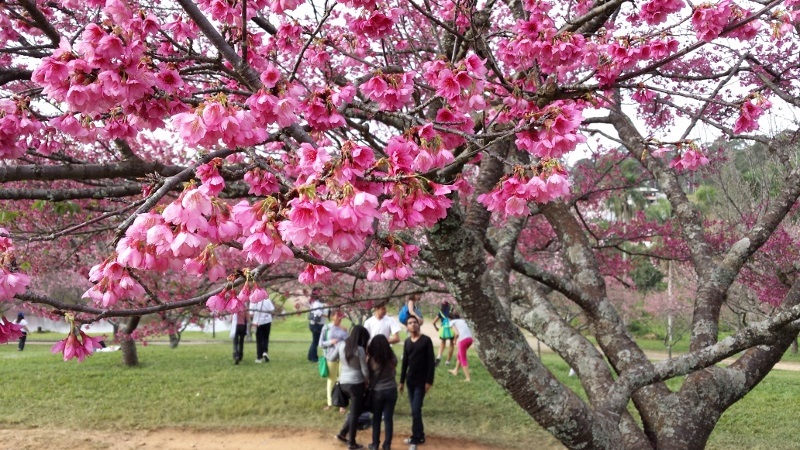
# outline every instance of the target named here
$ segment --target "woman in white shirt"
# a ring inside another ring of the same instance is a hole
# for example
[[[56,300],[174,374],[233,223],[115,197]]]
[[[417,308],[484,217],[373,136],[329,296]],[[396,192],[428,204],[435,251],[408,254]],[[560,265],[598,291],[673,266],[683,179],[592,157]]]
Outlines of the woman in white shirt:
[[[467,351],[472,344],[473,343],[472,334],[466,323],[460,316],[458,313],[452,312],[451,317],[450,324],[453,330],[454,338],[457,342],[458,351],[457,356],[457,361],[455,367],[452,371],[449,371],[452,375],[457,376],[460,365],[465,375],[465,381],[471,381],[470,373],[468,368]]]

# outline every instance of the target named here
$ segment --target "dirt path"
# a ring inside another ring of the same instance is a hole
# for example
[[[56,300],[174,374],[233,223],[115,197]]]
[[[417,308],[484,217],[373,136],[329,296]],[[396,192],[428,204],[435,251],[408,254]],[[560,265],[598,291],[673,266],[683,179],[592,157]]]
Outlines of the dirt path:
[[[100,431],[84,430],[80,431],[51,429],[0,429],[0,448],[12,450],[38,450],[46,448],[64,448],[78,450],[139,450],[143,449],[162,450],[262,450],[266,449],[297,450],[340,450],[345,447],[333,438],[332,434],[299,430],[261,430],[222,432],[173,429],[130,431]],[[428,436],[425,448],[433,450],[499,450],[499,447],[489,447],[469,442]],[[407,448],[402,442],[398,442],[392,446],[397,449]],[[360,440],[363,445],[369,442]],[[363,439],[368,436],[360,435]]]

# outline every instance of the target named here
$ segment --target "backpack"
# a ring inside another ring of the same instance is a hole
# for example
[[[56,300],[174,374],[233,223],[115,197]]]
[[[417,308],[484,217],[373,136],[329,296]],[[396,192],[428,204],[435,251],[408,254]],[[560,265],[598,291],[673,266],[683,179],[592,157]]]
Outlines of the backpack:
[[[408,320],[409,316],[408,304],[406,303],[401,307],[398,318],[400,322],[404,325],[406,325]],[[421,318],[422,314],[419,308],[415,306],[414,311],[417,316]]]

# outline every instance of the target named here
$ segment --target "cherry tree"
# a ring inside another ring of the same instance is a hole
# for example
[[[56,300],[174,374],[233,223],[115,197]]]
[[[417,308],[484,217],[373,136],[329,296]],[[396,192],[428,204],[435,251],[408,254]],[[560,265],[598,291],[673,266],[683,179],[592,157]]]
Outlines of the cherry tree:
[[[0,8],[0,139],[1,299],[24,301],[67,318],[74,330],[54,348],[67,359],[87,357],[98,343],[81,332],[79,323],[105,317],[135,317],[200,306],[217,315],[240,311],[265,296],[268,282],[290,273],[302,284],[390,284],[386,294],[446,289],[458,302],[474,330],[481,358],[495,379],[532,418],[569,448],[699,448],[706,442],[721,414],[760,382],[798,333],[800,287],[794,276],[776,285],[760,261],[778,261],[788,269],[799,246],[790,222],[800,191],[792,118],[798,105],[798,0],[725,0],[693,5],[683,0],[505,0],[349,0],[343,1],[249,0],[8,0]],[[625,329],[606,280],[624,280],[631,269],[625,244],[655,237],[662,243],[638,256],[683,261],[695,272],[690,354],[652,364]],[[756,209],[743,211],[735,221],[705,216],[688,200],[696,171],[716,171],[731,150],[703,146],[702,136],[758,142],[779,162],[784,190]],[[641,214],[618,221],[600,220],[609,193],[630,187],[618,168],[624,158],[633,158],[670,201],[673,218],[653,223]],[[30,287],[54,251],[76,256],[75,272],[83,270],[91,283],[81,304],[66,303]],[[774,306],[766,318],[723,340],[718,339],[721,308],[743,294]],[[577,370],[586,401],[557,380],[527,344],[519,328],[528,329]],[[166,296],[155,281],[170,274],[198,278],[211,287],[194,295]],[[555,295],[581,309],[590,329],[584,334],[563,319],[553,302]],[[565,162],[572,151],[589,148],[597,164],[572,175]],[[0,342],[16,338],[18,326],[0,319]],[[688,374],[679,390],[672,392],[663,381]],[[734,365],[723,368],[714,363],[741,352]],[[759,129],[766,123],[780,123],[784,134]],[[626,407],[631,401],[642,422],[635,420]]]

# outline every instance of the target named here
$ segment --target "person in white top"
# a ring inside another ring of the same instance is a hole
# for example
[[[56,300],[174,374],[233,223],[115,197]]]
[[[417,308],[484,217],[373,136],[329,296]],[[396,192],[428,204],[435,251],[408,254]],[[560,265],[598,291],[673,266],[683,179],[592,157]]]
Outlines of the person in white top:
[[[23,351],[25,346],[27,335],[29,331],[27,322],[24,317],[24,313],[20,312],[17,317],[16,324],[21,326],[22,335],[19,339],[18,351]]]
[[[308,314],[309,328],[312,334],[312,341],[309,348],[307,360],[315,363],[318,362],[318,346],[322,330],[325,323],[325,319],[329,314],[326,304],[322,302],[321,295],[321,290],[318,286],[312,289],[309,301],[309,310]]]
[[[471,381],[470,373],[468,367],[467,351],[473,342],[472,334],[468,326],[458,313],[452,312],[451,317],[450,324],[453,330],[454,338],[457,342],[458,350],[455,368],[451,371],[449,371],[452,375],[457,376],[460,365],[465,375],[465,381]]]
[[[386,304],[380,304],[373,310],[373,316],[366,320],[363,325],[367,330],[371,338],[378,334],[383,334],[387,339],[390,345],[400,342],[399,334],[401,327],[399,322],[386,314]]]
[[[271,314],[276,308],[268,296],[262,300],[251,304],[250,309],[251,315],[251,327],[256,327],[256,350],[257,354],[256,363],[269,362],[270,360],[268,355],[269,339],[273,319]]]

